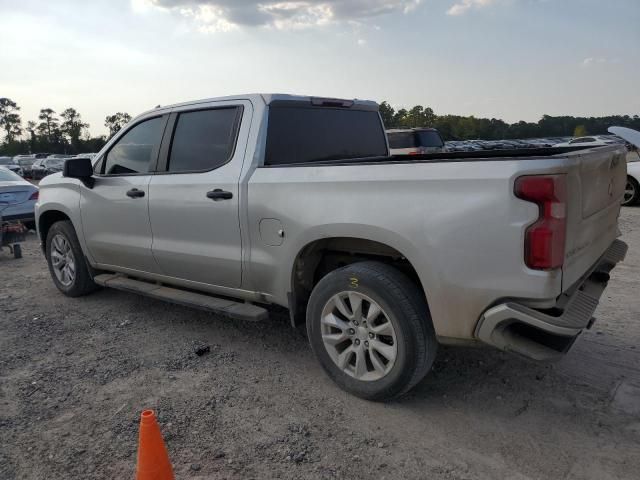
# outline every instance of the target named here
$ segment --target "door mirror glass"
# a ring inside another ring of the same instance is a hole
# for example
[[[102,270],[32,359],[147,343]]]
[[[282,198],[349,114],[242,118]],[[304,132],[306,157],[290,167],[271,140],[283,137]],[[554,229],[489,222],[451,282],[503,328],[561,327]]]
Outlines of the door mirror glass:
[[[64,162],[63,171],[63,176],[72,178],[85,179],[92,177],[93,173],[93,167],[90,158],[74,158],[72,159],[68,159]]]

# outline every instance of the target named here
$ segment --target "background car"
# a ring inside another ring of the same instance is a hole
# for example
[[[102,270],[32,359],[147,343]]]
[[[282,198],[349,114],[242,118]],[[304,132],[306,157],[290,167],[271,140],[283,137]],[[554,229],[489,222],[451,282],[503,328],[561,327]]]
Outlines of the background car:
[[[25,180],[10,170],[4,167],[0,167],[0,203],[9,205],[1,211],[2,220],[17,220],[22,222],[30,229],[35,229],[35,220],[34,209],[39,193],[39,188]]]
[[[45,159],[36,159],[32,165],[31,165],[29,173],[29,177],[35,179],[39,179],[43,178],[44,167],[43,166]]]
[[[594,136],[587,136],[575,138],[569,141],[555,144],[554,147],[586,146],[603,146],[617,143],[621,143],[624,141],[618,137],[614,135],[596,135]]]
[[[82,153],[74,156],[71,158],[88,158],[92,159],[98,154],[96,153]]]
[[[640,150],[636,147],[630,145],[627,157],[627,183],[625,189],[624,199],[622,205],[636,205],[640,203]]]
[[[10,157],[5,156],[1,156],[0,159],[0,166],[2,166],[8,169],[21,176],[23,176],[23,171],[19,164],[15,163],[13,159]]]
[[[438,130],[431,128],[412,128],[410,129],[391,129],[386,131],[389,143],[390,151],[391,155],[410,155],[417,154],[438,153],[447,151],[443,140]]]
[[[49,157],[44,159],[40,159],[35,162],[32,167],[32,171],[31,175],[33,179],[41,179],[50,174],[62,171],[64,164],[65,160],[70,157],[66,157],[54,156],[53,155]]]
[[[60,172],[63,170],[64,163],[66,159],[62,158],[48,158],[43,161],[44,173],[44,177],[53,173]]]
[[[31,177],[31,169],[33,164],[38,158],[34,155],[29,155],[18,155],[13,157],[13,161],[20,166],[23,172],[24,177]]]

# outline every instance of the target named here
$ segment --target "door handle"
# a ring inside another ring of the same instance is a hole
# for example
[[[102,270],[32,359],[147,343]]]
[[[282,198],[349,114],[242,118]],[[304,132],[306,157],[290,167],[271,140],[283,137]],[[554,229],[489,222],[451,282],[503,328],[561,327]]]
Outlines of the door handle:
[[[221,190],[223,189],[215,189],[211,191],[208,191],[206,194],[207,198],[212,199],[215,201],[220,200],[225,200],[233,198],[233,196],[232,192]]]
[[[138,198],[143,197],[145,196],[145,192],[136,188],[132,188],[126,192],[126,195],[131,198]]]

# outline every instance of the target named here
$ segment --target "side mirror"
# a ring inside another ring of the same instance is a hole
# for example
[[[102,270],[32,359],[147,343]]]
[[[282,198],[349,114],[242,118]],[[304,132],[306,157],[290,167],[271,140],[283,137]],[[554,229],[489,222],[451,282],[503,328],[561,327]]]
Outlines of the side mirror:
[[[74,158],[65,160],[63,168],[63,176],[72,178],[85,179],[93,176],[93,168],[90,158]]]
[[[90,158],[74,158],[65,160],[63,168],[63,177],[76,178],[82,181],[87,188],[92,188],[94,183],[93,174],[93,166]]]

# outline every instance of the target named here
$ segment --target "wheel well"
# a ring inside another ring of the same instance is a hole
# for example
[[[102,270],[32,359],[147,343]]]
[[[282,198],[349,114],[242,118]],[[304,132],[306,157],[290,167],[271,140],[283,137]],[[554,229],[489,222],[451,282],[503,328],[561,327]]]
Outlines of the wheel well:
[[[367,260],[374,260],[391,265],[404,273],[419,286],[420,291],[424,292],[418,275],[415,269],[402,253],[386,244],[366,239],[343,237],[335,237],[315,241],[304,247],[298,255],[294,264],[292,275],[292,289],[289,300],[289,305],[292,325],[296,326],[305,322],[306,314],[306,306],[311,292],[320,279],[332,271],[352,263]]]
[[[58,221],[71,220],[66,214],[56,210],[50,210],[52,211],[47,211],[40,215],[38,222],[38,229],[40,237],[42,249],[44,250],[46,247],[45,245],[48,232],[51,226]]]

